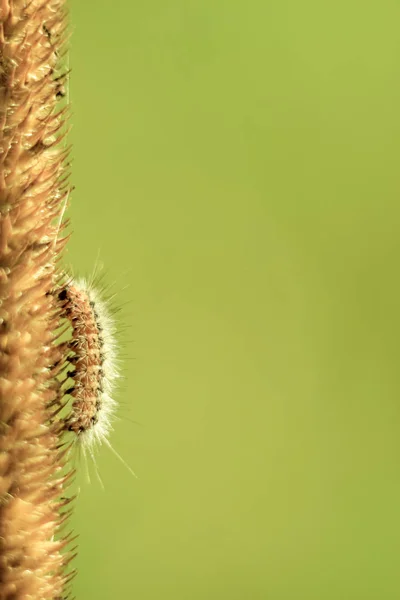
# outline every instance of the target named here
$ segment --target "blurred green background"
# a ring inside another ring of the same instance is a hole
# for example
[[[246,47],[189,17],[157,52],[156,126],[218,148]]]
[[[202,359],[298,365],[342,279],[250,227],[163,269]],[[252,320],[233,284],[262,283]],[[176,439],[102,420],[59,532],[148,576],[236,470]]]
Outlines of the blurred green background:
[[[70,49],[74,194],[69,212],[73,233],[65,259],[80,274],[90,274],[99,254],[108,282],[115,282],[124,322],[131,327],[124,346],[126,378],[118,396],[121,406],[111,443],[140,476],[136,481],[105,446],[99,451],[98,464],[105,487],[103,492],[91,466],[92,484],[86,482],[82,465],[73,526],[80,535],[74,593],[80,599],[201,600],[387,600],[400,598],[400,455],[399,302],[400,3],[392,1],[339,0],[333,3],[310,0],[123,0],[88,2],[70,1],[73,35]]]

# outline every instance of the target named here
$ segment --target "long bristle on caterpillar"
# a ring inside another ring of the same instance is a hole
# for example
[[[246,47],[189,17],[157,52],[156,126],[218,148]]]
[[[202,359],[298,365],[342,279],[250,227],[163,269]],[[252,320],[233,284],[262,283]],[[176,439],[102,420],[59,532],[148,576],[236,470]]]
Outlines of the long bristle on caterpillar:
[[[105,443],[134,476],[137,476],[112,446],[109,439],[117,406],[114,395],[120,373],[118,356],[117,327],[111,311],[110,302],[96,287],[93,282],[85,279],[76,280],[69,278],[58,292],[58,298],[65,316],[71,325],[72,333],[71,338],[67,343],[68,352],[67,361],[69,366],[66,375],[66,381],[72,381],[72,385],[63,391],[74,399],[69,414],[64,419],[64,429],[73,433],[84,455],[88,452],[93,459],[97,471],[94,453],[97,446]]]

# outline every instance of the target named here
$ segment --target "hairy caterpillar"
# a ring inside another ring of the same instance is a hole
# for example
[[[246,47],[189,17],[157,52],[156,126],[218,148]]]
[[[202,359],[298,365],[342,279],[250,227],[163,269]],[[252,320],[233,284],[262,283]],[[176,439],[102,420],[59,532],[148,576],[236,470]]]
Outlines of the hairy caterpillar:
[[[108,439],[111,432],[117,404],[113,397],[117,381],[120,376],[117,353],[116,324],[110,310],[109,303],[94,286],[92,282],[82,279],[76,281],[69,279],[57,294],[65,315],[72,327],[72,336],[67,345],[69,352],[66,362],[73,368],[66,372],[67,381],[72,379],[72,385],[63,392],[73,397],[70,414],[64,418],[64,429],[73,433],[85,457],[87,451],[92,458],[98,475],[94,453],[96,447],[104,442],[135,477],[135,474],[113,447]]]

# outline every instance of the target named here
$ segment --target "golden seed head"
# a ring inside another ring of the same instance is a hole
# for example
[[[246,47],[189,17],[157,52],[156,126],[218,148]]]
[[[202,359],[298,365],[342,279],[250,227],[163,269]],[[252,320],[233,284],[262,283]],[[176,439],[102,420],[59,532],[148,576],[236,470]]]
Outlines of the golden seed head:
[[[63,572],[70,556],[62,553],[69,539],[56,540],[56,534],[61,522],[59,498],[69,479],[59,473],[64,463],[59,451],[59,429],[52,424],[50,408],[57,401],[59,390],[51,366],[61,359],[61,350],[53,343],[54,331],[58,325],[58,313],[51,293],[56,275],[56,261],[67,239],[59,239],[59,224],[68,195],[66,162],[67,152],[60,144],[65,132],[65,110],[56,109],[65,81],[65,75],[59,71],[59,63],[66,41],[66,20],[64,0],[0,0],[0,600],[27,598],[41,600],[65,597],[67,583],[70,577]]]

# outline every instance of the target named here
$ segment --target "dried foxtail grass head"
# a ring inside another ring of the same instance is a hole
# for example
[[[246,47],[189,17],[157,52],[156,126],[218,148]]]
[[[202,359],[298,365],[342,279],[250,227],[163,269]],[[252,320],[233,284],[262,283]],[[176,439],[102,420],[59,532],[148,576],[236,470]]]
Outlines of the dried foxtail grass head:
[[[64,470],[64,455],[60,448],[59,427],[51,412],[60,393],[54,367],[62,358],[63,346],[55,343],[55,331],[59,325],[60,310],[50,292],[57,278],[56,264],[66,240],[59,237],[59,226],[69,190],[67,179],[67,150],[59,143],[65,134],[65,109],[57,109],[58,98],[63,95],[63,73],[59,71],[59,62],[65,49],[65,9],[63,0],[0,0],[0,600],[23,599],[39,600],[66,598],[70,576],[66,568],[72,553],[64,550],[70,540],[60,534],[60,526],[67,516],[65,490],[71,475]]]

